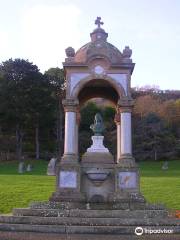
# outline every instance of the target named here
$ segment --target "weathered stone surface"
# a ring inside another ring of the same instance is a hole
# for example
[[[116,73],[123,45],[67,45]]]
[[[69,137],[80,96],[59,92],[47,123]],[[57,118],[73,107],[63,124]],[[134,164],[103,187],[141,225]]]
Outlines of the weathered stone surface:
[[[82,157],[82,163],[99,163],[103,164],[114,163],[114,160],[112,154],[108,152],[104,153],[106,152],[86,152]]]
[[[47,175],[51,176],[55,176],[56,174],[56,170],[57,158],[51,158],[51,159],[48,164],[47,171]]]
[[[31,209],[28,208],[24,209],[14,209],[13,212],[14,216],[29,216],[50,217],[77,217],[98,218],[133,218],[137,217],[140,218],[144,218],[163,217],[161,218],[167,217],[168,213],[166,210],[136,210],[132,211],[128,210],[97,210],[73,209],[69,210],[53,209],[48,209],[50,210],[44,209]]]
[[[15,224],[1,223],[0,226],[0,231],[24,232],[30,232],[51,233],[56,233],[63,234],[61,233],[74,234],[103,234],[122,235],[120,234],[126,235],[126,234],[130,235],[134,235],[135,228],[140,225],[132,226],[91,226],[93,225],[87,226],[75,226],[68,225],[70,226],[64,225],[65,226],[59,225],[43,225],[23,224]],[[173,230],[174,235],[175,234],[180,234],[180,226],[175,226],[159,225],[151,225],[150,228],[153,229],[166,229]],[[142,227],[144,228],[145,227],[149,228],[146,225]]]
[[[179,240],[179,235],[174,234],[166,235],[161,235],[163,234],[157,235],[143,235],[139,237],[134,235],[115,235],[111,236],[106,234],[107,235],[101,234],[103,235],[92,234],[94,235],[86,234],[81,235],[79,234],[60,234],[62,235],[56,234],[44,233],[22,232],[14,233],[16,232],[0,232],[0,240],[139,240],[137,239],[146,240]]]
[[[0,216],[0,221],[3,225],[3,223],[12,224],[23,224],[44,225],[49,225],[70,226],[113,226],[111,227],[118,226],[120,227],[125,226],[168,226],[179,225],[180,227],[180,222],[178,219],[160,218],[161,219],[155,218],[148,218],[144,217],[139,218],[137,215],[136,218],[120,218],[114,217],[110,218],[99,218],[101,217],[96,218],[90,217],[92,218],[82,217],[70,217],[72,216],[64,217],[45,217],[23,216],[19,217],[13,216]]]
[[[90,209],[101,210],[111,210],[115,209],[124,210],[165,210],[165,207],[161,204],[150,204],[143,201],[140,201],[142,200],[138,198],[136,199],[122,199],[117,202],[97,203],[88,203]],[[48,202],[34,202],[30,204],[30,208],[33,209],[87,209],[87,202],[68,202],[70,201],[64,202],[56,202],[50,201]]]
[[[76,209],[74,203],[61,203],[47,202],[45,203],[35,203],[31,205],[31,208],[23,209],[14,209],[14,216],[0,216],[0,240],[3,233],[7,233],[11,236],[10,232],[14,232],[14,236],[19,236],[18,240],[21,240],[22,232],[26,237],[26,233],[31,233],[32,239],[37,239],[36,236],[41,233],[47,237],[44,239],[53,239],[54,235],[52,234],[59,234],[59,239],[76,239],[76,234],[80,234],[78,239],[86,239],[84,236],[91,236],[87,239],[100,239],[101,235],[107,234],[109,236],[108,240],[115,239],[116,235],[120,239],[120,237],[129,236],[131,240],[135,235],[134,231],[137,226],[141,226],[148,229],[164,229],[173,230],[173,233],[170,239],[176,239],[175,236],[180,235],[180,220],[168,216],[168,212],[160,206],[153,206],[144,203],[144,210],[126,210],[112,209],[112,205],[110,203],[111,209],[109,209],[107,204],[89,204],[87,210],[87,203],[76,203]],[[164,237],[159,239],[165,239],[164,235],[160,235]],[[82,207],[78,209],[78,204]],[[65,234],[69,238],[64,238]],[[6,239],[14,239],[10,237]],[[100,207],[104,209],[99,210]],[[1,238],[4,240],[7,238]],[[145,236],[149,237],[148,234]]]

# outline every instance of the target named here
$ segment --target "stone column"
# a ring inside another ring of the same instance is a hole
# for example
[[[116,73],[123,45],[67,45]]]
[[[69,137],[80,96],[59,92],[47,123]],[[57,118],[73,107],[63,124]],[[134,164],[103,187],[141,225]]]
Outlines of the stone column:
[[[64,154],[75,154],[76,152],[75,142],[76,134],[76,112],[68,111],[66,111],[65,114],[65,133],[64,150]]]
[[[78,136],[77,129],[77,110],[79,106],[79,102],[77,100],[69,99],[65,99],[63,102],[65,113],[65,133],[64,150],[64,154],[59,164],[58,163],[56,174],[57,174],[56,183],[56,192],[53,193],[50,199],[52,201],[75,202],[84,201],[85,198],[83,193],[81,193],[81,167],[78,160],[77,143]]]
[[[68,99],[67,99],[63,101],[63,102],[65,113],[65,134],[64,139],[65,137],[64,144],[64,158],[67,156],[77,157],[78,154],[77,149],[78,134],[77,125],[77,112],[78,102],[74,100]]]
[[[132,155],[132,142],[131,125],[131,111],[130,113],[129,109],[122,108],[121,111],[121,154],[124,155]]]
[[[118,101],[118,112],[120,112],[120,130],[121,136],[120,140],[121,144],[121,148],[120,157],[115,169],[116,169],[115,176],[115,191],[114,198],[117,199],[128,198],[132,198],[132,194],[137,193],[136,197],[139,198],[139,175],[138,168],[132,155],[132,139],[131,118],[132,110],[134,103],[133,99],[128,98],[124,98]]]
[[[120,132],[121,138],[120,136],[121,148],[121,152],[120,150],[121,155],[120,158],[130,157],[131,159],[132,155],[132,136],[131,121],[131,117],[132,109],[134,102],[133,100],[125,99],[118,101],[119,106],[120,118],[121,125],[120,126]]]
[[[121,118],[120,120],[121,117],[119,112],[118,111],[117,109],[117,113],[116,113],[114,121],[115,121],[117,129],[117,163],[118,163],[121,156],[121,126],[120,122]]]
[[[75,150],[78,157],[79,155],[79,127],[81,118],[80,114],[80,110],[81,109],[77,108],[76,115],[76,131],[75,142],[76,146],[75,144]]]

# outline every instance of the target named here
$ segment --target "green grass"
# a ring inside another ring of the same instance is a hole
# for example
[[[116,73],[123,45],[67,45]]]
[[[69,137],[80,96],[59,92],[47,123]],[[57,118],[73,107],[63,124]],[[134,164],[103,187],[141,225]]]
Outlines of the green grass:
[[[48,200],[52,193],[55,189],[55,177],[46,175],[47,162],[43,161],[32,161],[34,168],[33,173],[17,174],[18,163],[0,163],[0,213],[7,213],[11,212],[13,208],[18,207],[27,207],[29,203],[33,201],[37,201]],[[161,169],[163,162],[142,162],[139,164],[140,168],[141,178],[141,190],[147,200],[152,203],[162,203],[166,205],[169,209],[180,209],[180,160],[174,161],[169,161],[169,169],[166,171],[162,171]]]
[[[140,172],[141,176],[140,180],[141,184],[141,191],[149,202],[154,203],[161,203],[165,204],[166,207],[170,209],[180,209],[180,160],[169,161],[169,169],[165,171],[161,170],[161,169],[163,162],[142,162],[139,164],[140,168]]]
[[[11,212],[13,208],[18,207],[27,207],[29,203],[33,201],[37,201],[48,200],[55,188],[55,177],[46,175],[47,166],[47,162],[43,161],[32,161],[34,168],[33,172],[29,173],[19,174],[17,172],[18,167],[18,163],[8,163],[0,164],[0,213],[6,213]]]

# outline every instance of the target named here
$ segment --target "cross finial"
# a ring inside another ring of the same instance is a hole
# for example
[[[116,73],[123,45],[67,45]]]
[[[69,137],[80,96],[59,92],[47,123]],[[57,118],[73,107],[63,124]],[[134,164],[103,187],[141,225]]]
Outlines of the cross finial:
[[[97,20],[96,18],[95,23],[98,27],[99,29],[101,26],[102,25],[105,23],[101,22],[101,17],[97,17]]]

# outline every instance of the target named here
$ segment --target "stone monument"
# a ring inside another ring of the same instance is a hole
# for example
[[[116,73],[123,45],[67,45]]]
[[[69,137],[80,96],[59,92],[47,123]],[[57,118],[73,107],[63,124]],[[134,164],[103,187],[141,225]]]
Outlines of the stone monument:
[[[19,162],[18,167],[18,173],[22,174],[23,173],[25,172],[25,163],[23,162]]]
[[[164,162],[161,169],[164,170],[168,170],[168,161],[164,161]]]
[[[48,164],[47,171],[47,175],[51,176],[55,176],[56,174],[56,170],[57,158],[51,158]]]
[[[162,205],[153,205],[148,203],[140,192],[139,179],[139,171],[132,152],[131,115],[134,102],[131,96],[131,77],[135,65],[131,60],[132,51],[127,45],[122,52],[107,41],[108,35],[101,27],[102,24],[100,16],[94,21],[97,26],[90,35],[90,42],[84,45],[77,52],[71,46],[66,49],[66,58],[63,64],[66,81],[66,95],[63,101],[65,118],[64,154],[57,164],[56,177],[56,188],[48,202],[39,202],[31,204],[29,209],[13,209],[14,216],[0,216],[0,235],[7,231],[9,234],[23,232],[28,236],[30,232],[34,239],[40,239],[38,233],[43,233],[46,239],[53,239],[54,233],[61,234],[61,239],[100,239],[100,235],[104,239],[134,239],[137,229],[146,234],[145,229],[158,229],[162,230],[167,228],[175,233],[180,233],[180,221],[169,216],[167,211]],[[117,158],[114,158],[107,148],[103,145],[103,133],[104,127],[102,117],[97,112],[94,123],[90,126],[93,132],[92,140],[92,144],[80,159],[78,147],[78,135],[80,119],[80,108],[88,99],[99,97],[105,98],[111,101],[116,109],[115,119],[114,119],[117,129]],[[169,239],[176,239],[172,233]],[[75,234],[79,234],[77,238]],[[160,239],[165,239],[164,236]]]
[[[97,18],[95,22],[97,28],[90,34],[91,38],[90,42],[82,47],[75,54],[72,46],[66,49],[67,58],[63,64],[66,74],[66,97],[63,102],[65,113],[65,131],[64,154],[59,164],[57,174],[57,184],[56,191],[49,200],[54,201],[64,201],[68,200],[77,202],[93,200],[93,190],[96,197],[97,193],[106,202],[122,201],[122,199],[133,198],[144,200],[139,190],[139,176],[138,169],[132,154],[131,119],[131,114],[134,102],[131,96],[130,86],[132,73],[135,65],[131,58],[132,50],[126,46],[122,53],[115,47],[107,41],[108,34],[101,27],[102,23],[100,18]],[[100,134],[104,131],[101,117],[98,113],[95,118],[95,122],[90,128],[95,132],[92,138],[93,144],[82,157],[81,161],[79,161],[78,142],[78,127],[80,120],[80,114],[79,109],[85,102],[94,97],[102,97],[110,100],[114,105],[116,109],[115,121],[117,128],[117,159],[114,159],[108,149],[103,146],[103,136]],[[90,178],[89,171],[108,172],[107,177],[102,184],[104,193],[100,191],[100,187],[95,190],[96,187],[88,189],[93,182]]]
[[[32,172],[33,168],[32,164],[28,164],[26,170],[28,172]]]

